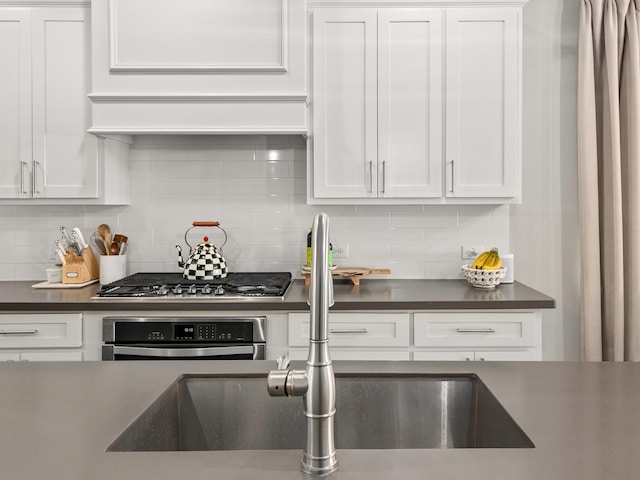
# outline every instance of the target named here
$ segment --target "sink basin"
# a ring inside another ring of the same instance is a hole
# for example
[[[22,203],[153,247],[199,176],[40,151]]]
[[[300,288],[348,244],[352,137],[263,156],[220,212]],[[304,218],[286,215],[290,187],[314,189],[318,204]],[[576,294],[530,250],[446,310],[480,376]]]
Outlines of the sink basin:
[[[380,375],[362,376],[336,375],[336,392],[335,441],[337,449],[499,448],[533,448],[533,443],[476,375]],[[301,397],[272,397],[268,395],[265,376],[182,375],[163,393],[108,447],[107,451],[251,450],[302,449],[305,442],[306,427]]]

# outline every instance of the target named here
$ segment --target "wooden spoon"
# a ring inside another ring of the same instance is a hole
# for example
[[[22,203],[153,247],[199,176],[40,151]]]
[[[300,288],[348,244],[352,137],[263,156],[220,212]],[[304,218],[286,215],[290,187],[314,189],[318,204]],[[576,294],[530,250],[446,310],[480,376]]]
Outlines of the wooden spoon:
[[[97,231],[98,234],[104,242],[105,248],[108,256],[110,254],[111,238],[111,234],[110,227],[106,224],[102,224],[98,226]]]

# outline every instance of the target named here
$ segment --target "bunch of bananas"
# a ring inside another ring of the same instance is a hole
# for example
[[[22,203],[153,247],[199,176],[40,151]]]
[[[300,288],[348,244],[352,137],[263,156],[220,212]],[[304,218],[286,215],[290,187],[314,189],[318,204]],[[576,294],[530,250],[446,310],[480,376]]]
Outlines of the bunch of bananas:
[[[502,266],[502,262],[499,256],[497,248],[492,248],[491,250],[483,252],[477,256],[471,266],[472,269],[487,270],[497,270]]]

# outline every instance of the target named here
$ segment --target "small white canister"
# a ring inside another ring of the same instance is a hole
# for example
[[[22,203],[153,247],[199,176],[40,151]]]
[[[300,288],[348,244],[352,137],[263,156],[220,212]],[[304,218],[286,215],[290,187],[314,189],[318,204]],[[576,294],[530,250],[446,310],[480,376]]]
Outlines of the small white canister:
[[[53,267],[50,267],[46,269],[47,282],[50,283],[61,283],[62,281],[62,268],[57,266]]]
[[[509,253],[510,254],[499,255],[502,261],[502,265],[506,270],[505,276],[500,283],[514,283],[514,255]]]

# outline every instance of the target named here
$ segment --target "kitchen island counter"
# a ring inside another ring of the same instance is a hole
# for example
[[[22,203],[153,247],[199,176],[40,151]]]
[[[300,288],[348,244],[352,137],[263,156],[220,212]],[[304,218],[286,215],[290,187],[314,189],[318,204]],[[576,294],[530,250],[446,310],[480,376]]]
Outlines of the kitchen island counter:
[[[0,414],[2,419],[0,459],[3,477],[18,480],[46,478],[50,480],[131,480],[139,478],[208,480],[213,478],[279,480],[307,478],[299,470],[301,450],[264,451],[184,452],[105,452],[110,443],[155,399],[182,373],[265,374],[274,366],[273,362],[178,362],[159,364],[152,362],[21,363],[0,365]],[[535,444],[535,448],[498,449],[338,450],[339,471],[328,478],[333,480],[420,479],[501,479],[626,480],[637,477],[640,470],[640,418],[636,410],[640,399],[640,363],[520,363],[336,362],[336,373],[440,373],[475,373],[480,377]]]
[[[365,279],[357,287],[347,280],[334,281],[335,303],[333,310],[413,310],[454,309],[538,309],[555,307],[554,299],[521,283],[503,284],[493,289],[486,290],[472,287],[464,280],[437,280]],[[268,301],[256,297],[238,301],[203,301],[176,300],[149,299],[139,300],[113,299],[92,301],[100,285],[95,284],[80,288],[36,289],[31,287],[38,281],[1,281],[0,296],[0,311],[10,312],[99,311],[145,311],[156,310],[169,311],[173,310],[244,311],[249,310],[272,311],[304,311],[309,309],[307,302],[308,290],[303,280],[294,280],[283,301]]]

